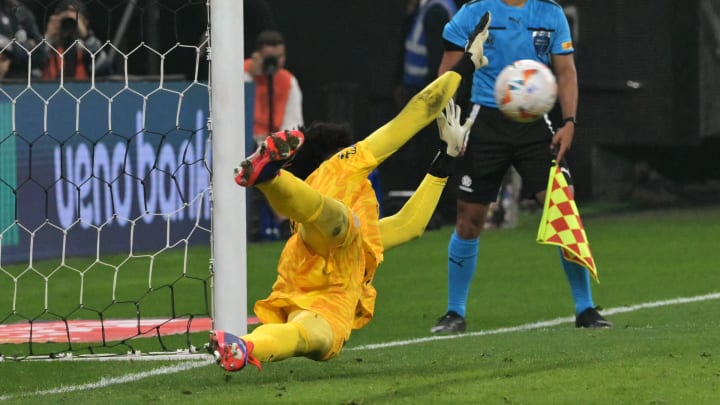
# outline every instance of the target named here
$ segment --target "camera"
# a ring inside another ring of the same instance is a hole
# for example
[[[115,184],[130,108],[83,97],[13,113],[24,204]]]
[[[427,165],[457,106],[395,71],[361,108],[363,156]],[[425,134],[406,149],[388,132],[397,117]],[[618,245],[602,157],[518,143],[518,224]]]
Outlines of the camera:
[[[59,34],[62,45],[66,48],[72,45],[72,44],[79,36],[79,32],[77,20],[69,17],[61,18],[60,25],[60,34]]]
[[[273,55],[269,55],[264,57],[262,64],[262,72],[267,75],[273,75],[277,72],[279,68],[278,63],[278,58]]]

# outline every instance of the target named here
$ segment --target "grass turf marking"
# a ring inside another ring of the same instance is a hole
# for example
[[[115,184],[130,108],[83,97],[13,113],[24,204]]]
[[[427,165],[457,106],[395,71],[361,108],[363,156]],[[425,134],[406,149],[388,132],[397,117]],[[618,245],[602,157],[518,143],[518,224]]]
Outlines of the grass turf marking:
[[[208,365],[214,362],[212,356],[198,355],[202,361],[183,362],[173,366],[163,367],[144,372],[109,378],[102,378],[97,382],[71,386],[66,386],[17,395],[0,395],[0,401],[14,399],[65,393],[102,388],[112,385],[128,383],[160,375],[172,374]],[[442,340],[482,336],[525,331],[555,326],[574,321],[574,317],[562,317],[550,320],[510,327],[451,335],[446,335],[358,346],[344,349],[348,351],[371,350],[401,346]],[[720,299],[720,293],[711,293],[692,297],[684,297],[607,309],[602,312],[608,315],[632,312],[645,309]]]
[[[413,339],[383,343],[363,345],[345,349],[346,350],[370,350],[409,345],[439,340],[443,340],[491,335],[525,331],[561,325],[561,324],[574,322],[575,316],[571,317],[565,317],[544,321],[511,327],[507,327],[490,330],[448,335],[439,335],[422,338]],[[660,301],[649,302],[630,306],[620,307],[603,310],[604,315],[608,315],[638,311],[642,309],[654,308],[689,303],[718,299],[720,298],[720,293],[711,293],[709,294],[691,297],[684,297]]]
[[[176,365],[163,367],[135,374],[128,374],[118,377],[102,378],[96,382],[71,386],[62,386],[46,390],[42,390],[31,393],[14,396],[8,395],[0,396],[0,401],[18,398],[23,398],[55,394],[59,394],[96,389],[118,384],[122,384],[160,375],[172,374],[200,367],[204,367],[212,362],[212,358],[208,358],[203,361],[193,361],[180,363]]]

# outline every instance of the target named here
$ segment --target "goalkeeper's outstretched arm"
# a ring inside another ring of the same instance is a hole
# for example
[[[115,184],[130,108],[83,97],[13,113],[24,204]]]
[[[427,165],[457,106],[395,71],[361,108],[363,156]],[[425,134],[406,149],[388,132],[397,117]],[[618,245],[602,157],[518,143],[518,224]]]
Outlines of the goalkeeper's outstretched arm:
[[[380,219],[380,230],[383,247],[386,250],[421,236],[430,220],[434,212],[448,178],[454,170],[454,164],[457,157],[462,153],[468,133],[473,123],[472,118],[468,118],[464,124],[460,126],[461,109],[450,100],[445,110],[437,119],[441,138],[447,146],[444,150],[440,149],[432,162],[426,175],[418,188],[397,214]]]
[[[488,59],[484,55],[484,43],[488,36],[491,18],[489,12],[483,16],[470,36],[466,45],[465,50],[453,64],[448,71],[441,75],[412,98],[402,111],[392,120],[365,138],[369,148],[380,164],[396,151],[424,127],[432,122],[455,94],[463,78],[471,80],[476,69],[480,69],[488,64]],[[392,134],[392,136],[385,136],[385,134]]]

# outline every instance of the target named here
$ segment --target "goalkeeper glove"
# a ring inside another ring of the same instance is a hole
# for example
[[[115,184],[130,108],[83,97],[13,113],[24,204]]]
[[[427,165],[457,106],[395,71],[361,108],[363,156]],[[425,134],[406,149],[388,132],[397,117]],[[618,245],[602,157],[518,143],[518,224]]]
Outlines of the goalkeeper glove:
[[[461,115],[461,108],[451,99],[446,107],[436,120],[439,128],[440,137],[447,145],[446,154],[452,157],[457,157],[463,152],[470,129],[475,121],[470,117],[467,118],[464,124],[460,125]]]
[[[468,117],[463,125],[460,125],[461,115],[461,108],[451,99],[443,112],[438,116],[437,121],[441,140],[447,145],[445,151],[440,150],[435,157],[428,171],[428,173],[436,177],[443,178],[447,178],[454,170],[454,163],[457,157],[463,152],[470,129],[475,121],[472,118]]]
[[[469,55],[476,69],[486,66],[489,63],[487,57],[484,56],[484,43],[488,37],[489,33],[489,28],[491,20],[491,15],[488,10],[481,18],[475,29],[469,37],[465,47],[465,53]]]

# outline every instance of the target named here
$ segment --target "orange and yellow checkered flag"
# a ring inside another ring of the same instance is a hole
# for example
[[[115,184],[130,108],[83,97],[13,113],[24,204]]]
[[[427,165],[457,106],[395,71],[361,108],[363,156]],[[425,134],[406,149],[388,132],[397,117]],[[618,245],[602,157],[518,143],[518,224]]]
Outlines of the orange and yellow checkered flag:
[[[550,170],[549,178],[544,206],[543,214],[537,236],[537,243],[561,246],[565,259],[579,264],[587,268],[594,279],[598,281],[597,271],[586,234],[571,190],[559,165],[553,165]]]

